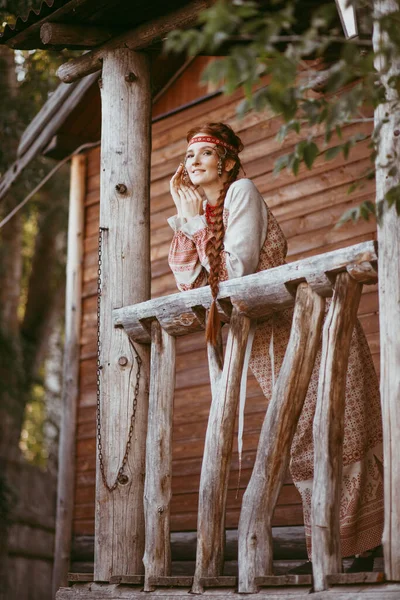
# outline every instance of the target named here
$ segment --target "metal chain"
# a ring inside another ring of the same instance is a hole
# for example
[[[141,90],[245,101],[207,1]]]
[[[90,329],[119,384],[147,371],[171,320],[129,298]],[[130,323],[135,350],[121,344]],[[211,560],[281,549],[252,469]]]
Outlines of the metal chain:
[[[133,349],[137,363],[136,382],[134,392],[132,411],[128,436],[123,459],[115,480],[113,484],[109,485],[106,477],[103,456],[103,450],[101,434],[100,374],[102,369],[100,358],[100,348],[101,344],[100,337],[100,316],[101,294],[101,279],[102,257],[103,231],[108,231],[109,228],[99,227],[98,250],[98,267],[97,290],[97,388],[96,392],[97,398],[97,440],[98,456],[103,483],[109,492],[113,492],[117,487],[119,483],[123,484],[127,483],[128,478],[124,473],[131,445],[137,406],[139,392],[141,368],[142,361],[134,345],[129,338],[130,345]]]

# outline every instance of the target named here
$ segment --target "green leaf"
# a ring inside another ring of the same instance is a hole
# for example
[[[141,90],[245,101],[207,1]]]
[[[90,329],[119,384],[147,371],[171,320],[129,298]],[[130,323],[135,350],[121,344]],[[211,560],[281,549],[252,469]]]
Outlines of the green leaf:
[[[337,145],[325,151],[325,156],[326,160],[331,160],[337,156],[340,152],[342,149],[342,145]]]
[[[352,208],[345,211],[334,228],[338,228],[346,223],[350,221],[356,222],[360,216],[360,212],[359,207],[352,207]]]
[[[303,153],[303,158],[306,165],[308,169],[311,169],[315,159],[318,156],[319,152],[318,146],[313,142],[309,142],[305,147]]]
[[[342,146],[342,149],[344,157],[347,160],[351,146],[352,145],[350,141],[346,141]]]
[[[394,203],[396,206],[396,211],[397,209],[397,204],[400,203],[400,184],[393,186],[385,195],[385,199],[387,202],[389,209]]]
[[[336,132],[336,133],[339,139],[342,139],[342,130],[340,126],[338,125],[337,124],[335,128]]]
[[[288,166],[289,158],[290,155],[283,155],[276,160],[274,167],[273,173],[274,175],[278,175],[282,170]]]

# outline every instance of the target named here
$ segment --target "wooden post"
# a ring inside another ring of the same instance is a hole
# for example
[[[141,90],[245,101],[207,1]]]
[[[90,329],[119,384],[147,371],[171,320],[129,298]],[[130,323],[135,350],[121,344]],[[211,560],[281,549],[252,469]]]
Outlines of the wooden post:
[[[207,353],[211,387],[212,397],[213,399],[215,397],[218,391],[218,387],[221,379],[223,368],[223,347],[221,329],[217,336],[217,341],[215,347],[212,343],[207,343]]]
[[[163,330],[157,321],[153,321],[151,325],[152,344],[151,349],[149,407],[147,440],[146,447],[146,472],[144,496],[145,526],[145,552],[143,560],[145,568],[145,581],[144,590],[149,592],[153,589],[149,583],[150,578],[170,575],[171,563],[170,534],[170,512],[172,465],[172,430],[173,404],[175,384],[175,338]]]
[[[68,252],[66,274],[65,335],[64,352],[62,402],[63,406],[59,447],[59,459],[56,528],[52,585],[53,598],[60,586],[66,586],[70,558],[74,496],[76,411],[78,395],[81,309],[82,269],[84,216],[84,205],[86,186],[86,156],[82,154],[73,156],[71,163],[68,235]]]
[[[350,344],[355,324],[362,286],[346,272],[337,275],[331,304],[324,325],[316,410],[314,420],[313,436],[314,442],[314,476],[312,502],[312,557],[314,584],[315,591],[322,591],[328,588],[327,575],[342,572],[339,521],[341,486],[345,390]]]
[[[101,273],[100,330],[100,426],[104,472],[108,485],[112,487],[117,477],[126,451],[133,409],[137,368],[134,351],[128,338],[122,328],[113,328],[112,309],[144,301],[150,297],[149,196],[149,183],[151,132],[150,126],[151,100],[148,60],[146,56],[126,49],[117,49],[104,56],[101,90],[102,106],[101,183],[100,187]],[[115,490],[110,492],[103,483],[98,448],[96,474],[95,561],[94,577],[96,581],[109,581],[112,576],[143,573],[144,530],[143,494],[144,490],[146,433],[147,427],[149,350],[147,346],[137,345],[136,348],[142,360],[139,391],[127,464]]]
[[[217,392],[212,399],[204,449],[199,492],[196,566],[192,590],[193,593],[202,593],[201,578],[206,577],[216,577],[222,573],[225,539],[225,509],[235,421],[240,389],[241,376],[250,324],[250,319],[233,308],[223,370]],[[213,390],[217,387],[212,385]]]
[[[307,391],[319,344],[324,312],[325,300],[317,294],[305,283],[301,283],[298,287],[290,337],[284,359],[264,421],[260,436],[255,463],[250,481],[243,498],[238,533],[239,577],[239,593],[254,593],[258,591],[254,578],[272,574],[273,559],[271,522],[276,503],[288,466],[291,445]]]
[[[388,580],[400,580],[400,496],[400,458],[399,454],[400,438],[400,306],[400,220],[394,206],[389,209],[385,206],[382,218],[378,225],[379,260],[379,311],[380,333],[380,384],[383,424],[385,521],[384,525],[383,542],[385,565],[385,574]],[[400,58],[399,53],[387,67],[382,56],[376,64],[377,71],[382,71],[381,81],[385,87],[388,103],[379,105],[375,112],[375,124],[381,126],[379,146],[376,161],[376,196],[377,202],[381,201],[390,188],[400,183],[399,171],[393,176],[389,176],[386,167],[387,155],[399,156],[400,150],[398,108],[393,109],[390,102],[399,100],[396,88],[389,85],[387,81],[400,75]],[[398,3],[394,0],[375,2],[375,17],[398,10]],[[373,40],[374,48],[377,53],[382,41],[388,46],[388,38],[382,40],[379,23],[375,21]]]

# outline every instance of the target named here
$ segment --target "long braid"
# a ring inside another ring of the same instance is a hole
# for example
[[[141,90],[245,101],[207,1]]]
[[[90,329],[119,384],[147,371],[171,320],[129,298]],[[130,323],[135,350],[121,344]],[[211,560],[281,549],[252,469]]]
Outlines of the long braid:
[[[217,307],[216,302],[219,290],[219,283],[224,237],[225,232],[223,220],[223,214],[225,198],[230,186],[237,178],[241,167],[241,163],[238,155],[243,149],[243,145],[240,139],[228,124],[219,123],[206,123],[192,129],[188,132],[187,137],[188,143],[197,134],[214,136],[225,143],[225,147],[220,147],[220,153],[217,148],[223,167],[228,159],[233,161],[234,165],[228,174],[228,177],[221,190],[216,204],[213,209],[210,226],[213,232],[213,236],[207,245],[206,252],[209,262],[210,270],[208,279],[212,295],[212,301],[208,316],[206,331],[206,340],[215,346],[220,328],[220,318]]]
[[[223,242],[225,231],[223,220],[224,201],[229,188],[232,182],[236,180],[240,166],[238,163],[229,174],[229,179],[225,182],[218,198],[217,203],[213,211],[213,218],[211,224],[214,236],[207,245],[206,251],[210,266],[210,270],[208,280],[213,298],[208,316],[206,331],[206,340],[215,346],[217,340],[217,336],[221,325],[220,316],[217,308],[216,301],[219,291],[219,284],[220,270],[222,258]]]

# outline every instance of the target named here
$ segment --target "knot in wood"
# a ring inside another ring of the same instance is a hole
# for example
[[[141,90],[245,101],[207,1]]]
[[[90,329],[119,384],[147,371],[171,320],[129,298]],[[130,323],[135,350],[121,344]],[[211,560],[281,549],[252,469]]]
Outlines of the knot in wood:
[[[115,186],[116,191],[120,194],[125,194],[127,191],[127,186],[124,184],[120,183]]]
[[[400,135],[400,131],[399,129],[395,129],[397,130],[394,130],[394,136],[397,137]]]
[[[123,485],[127,484],[129,480],[128,476],[122,473],[118,475],[118,482],[122,485]]]
[[[194,315],[191,313],[182,313],[179,319],[179,323],[184,326],[188,326],[192,325],[195,319],[195,315]]]
[[[157,509],[158,513],[161,514],[164,512],[164,508],[163,506],[159,506]]]
[[[121,356],[120,358],[119,356],[118,362],[120,366],[126,366],[128,364],[128,360],[127,357],[123,356]]]
[[[137,78],[136,74],[132,72],[129,72],[129,74],[125,75],[125,81],[129,83],[134,82]]]

